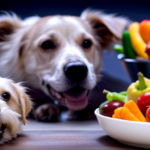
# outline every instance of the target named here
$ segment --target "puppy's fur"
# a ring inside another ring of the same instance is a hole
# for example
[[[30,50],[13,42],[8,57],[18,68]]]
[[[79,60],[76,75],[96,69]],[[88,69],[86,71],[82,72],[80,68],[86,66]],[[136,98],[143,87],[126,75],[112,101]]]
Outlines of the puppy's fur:
[[[60,104],[64,105],[73,110],[80,110],[86,107],[88,102],[87,99],[87,93],[94,88],[100,78],[99,71],[102,65],[102,51],[110,46],[115,40],[121,39],[123,30],[124,30],[127,23],[126,19],[121,17],[117,17],[113,15],[107,15],[97,11],[85,10],[80,17],[74,16],[59,16],[61,15],[41,17],[35,16],[22,20],[14,14],[12,15],[5,15],[0,17],[0,69],[1,67],[0,75],[5,77],[9,76],[16,81],[22,80],[27,82],[28,86],[42,90],[52,99],[59,101]],[[79,63],[82,69],[79,71],[73,71],[80,79],[80,74],[86,74],[84,78],[78,82],[71,79],[64,70],[70,66],[78,66]],[[40,121],[40,115],[45,109],[50,108],[44,105],[38,108],[35,115]],[[50,116],[48,120],[52,120]]]
[[[27,123],[26,118],[27,114],[29,113],[32,107],[32,104],[29,98],[25,93],[25,88],[19,83],[14,83],[12,80],[0,77],[0,130],[4,124],[5,125],[7,126],[0,140],[0,145],[11,140],[17,136],[20,133],[21,129],[21,119],[25,125],[26,121]]]

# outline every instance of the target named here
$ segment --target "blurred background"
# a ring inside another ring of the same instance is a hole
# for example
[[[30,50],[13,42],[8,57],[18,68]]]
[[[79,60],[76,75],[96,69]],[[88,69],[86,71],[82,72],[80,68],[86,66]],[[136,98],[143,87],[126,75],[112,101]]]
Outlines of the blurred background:
[[[120,16],[124,16],[129,18],[130,20],[139,22],[143,20],[144,19],[150,19],[150,0],[142,0],[138,1],[132,0],[62,0],[11,0],[0,0],[0,10],[8,11],[12,11],[14,12],[22,18],[23,18],[35,15],[42,16],[59,14],[66,15],[75,15],[79,16],[84,9],[89,8],[105,11],[103,12],[107,13],[114,13]],[[125,82],[129,84],[131,81],[127,74],[126,73],[121,63],[117,58],[117,53],[112,50],[112,52],[104,51],[103,63],[103,67],[102,72],[107,75]]]

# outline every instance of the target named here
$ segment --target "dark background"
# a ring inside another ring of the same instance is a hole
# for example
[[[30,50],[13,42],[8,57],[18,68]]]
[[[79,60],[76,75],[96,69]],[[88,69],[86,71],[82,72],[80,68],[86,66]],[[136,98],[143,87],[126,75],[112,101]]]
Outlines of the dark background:
[[[105,11],[103,12],[108,13],[114,13],[120,16],[124,16],[129,18],[130,20],[139,22],[145,19],[150,19],[150,0],[97,0],[93,0],[89,1],[81,0],[0,0],[0,10],[5,11],[12,11],[14,12],[22,18],[29,17],[29,16],[38,15],[42,17],[42,16],[59,14],[66,15],[75,15],[79,16],[84,9],[89,8]],[[117,53],[112,50],[111,54],[106,51],[104,51],[104,55],[103,60],[104,63],[102,71],[110,76],[124,81],[128,83],[132,82],[131,81],[127,75],[121,63],[117,58]]]
[[[148,0],[98,0],[50,0],[0,0],[0,10],[11,11],[15,12],[16,13],[20,16],[24,18],[25,17],[33,15],[37,15],[42,16],[54,14],[62,14],[79,15],[84,9],[88,8],[99,9],[104,11],[107,13],[115,13],[119,15],[123,15],[128,17],[133,20],[140,21],[144,18],[148,18],[150,15],[150,1]]]

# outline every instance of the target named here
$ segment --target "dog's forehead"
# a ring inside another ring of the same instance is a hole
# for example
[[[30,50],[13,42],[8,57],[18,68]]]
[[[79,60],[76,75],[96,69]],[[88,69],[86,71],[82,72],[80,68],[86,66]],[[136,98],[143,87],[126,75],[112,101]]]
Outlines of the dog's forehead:
[[[63,31],[66,27],[66,30],[75,30],[79,28],[82,30],[86,30],[90,31],[90,27],[89,24],[88,24],[79,17],[73,16],[61,16],[57,15],[59,16],[53,16],[45,17],[40,19],[36,26],[38,28],[40,27],[41,28],[41,32],[45,32],[47,30],[54,29],[58,30],[59,29],[61,30],[63,27]]]
[[[68,24],[72,24],[74,26],[82,26],[82,24],[79,18],[78,17],[64,16],[54,16],[56,17],[52,17],[47,20],[47,24],[52,26],[52,25],[56,26],[60,24],[65,24],[63,25]]]
[[[10,84],[11,86],[11,80],[4,78],[0,78],[0,92],[3,90],[8,90],[9,91],[11,87]]]
[[[0,87],[2,87],[9,84],[11,81],[8,79],[0,77]]]
[[[4,92],[8,92],[12,93],[14,90],[12,85],[13,83],[13,81],[9,79],[4,78],[0,78],[0,93]]]
[[[14,101],[17,102],[19,101],[17,100],[18,98],[17,92],[15,88],[14,89],[15,83],[13,83],[13,81],[9,79],[5,78],[1,78],[0,76],[0,95],[4,93],[4,92],[8,92],[13,98]]]

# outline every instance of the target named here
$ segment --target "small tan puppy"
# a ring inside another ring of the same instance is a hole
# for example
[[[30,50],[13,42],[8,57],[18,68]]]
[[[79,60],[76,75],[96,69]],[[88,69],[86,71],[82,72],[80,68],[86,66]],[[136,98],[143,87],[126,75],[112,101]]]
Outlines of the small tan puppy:
[[[19,83],[14,83],[12,80],[0,77],[0,145],[5,143],[17,137],[21,130],[21,119],[25,125],[26,121],[27,123],[26,117],[30,111],[32,107],[32,104],[28,96],[28,95],[25,94],[25,88]]]

